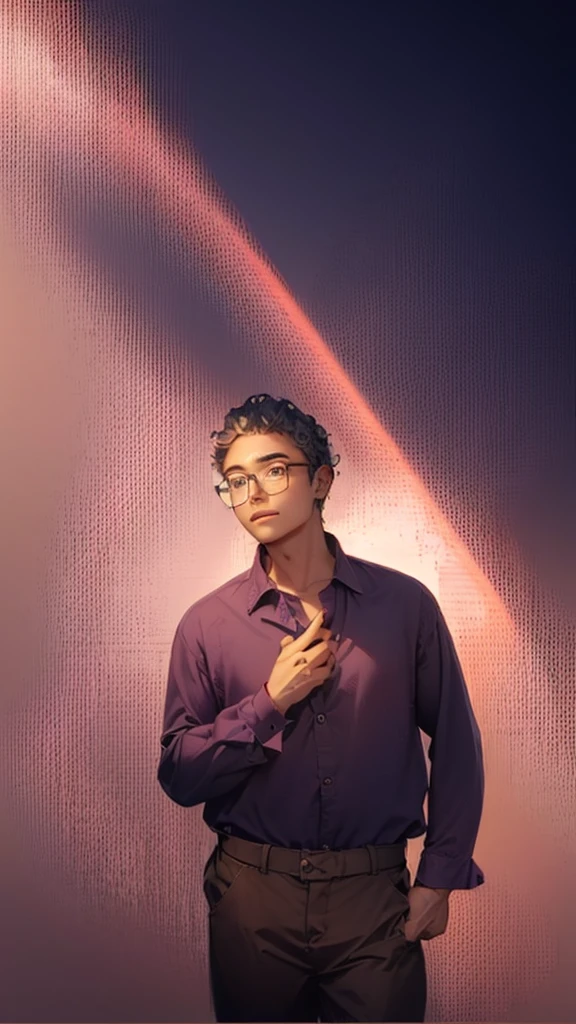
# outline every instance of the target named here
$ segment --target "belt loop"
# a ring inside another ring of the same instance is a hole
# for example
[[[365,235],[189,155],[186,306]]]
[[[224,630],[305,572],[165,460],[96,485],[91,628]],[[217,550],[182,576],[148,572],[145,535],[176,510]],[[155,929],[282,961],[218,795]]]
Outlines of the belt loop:
[[[261,861],[259,870],[263,873],[267,875],[269,869],[268,865],[269,861],[271,846],[270,844],[263,844],[261,852]]]
[[[377,860],[376,847],[371,844],[366,844],[366,848],[369,856],[371,869],[370,872],[372,874],[377,874],[378,872]]]

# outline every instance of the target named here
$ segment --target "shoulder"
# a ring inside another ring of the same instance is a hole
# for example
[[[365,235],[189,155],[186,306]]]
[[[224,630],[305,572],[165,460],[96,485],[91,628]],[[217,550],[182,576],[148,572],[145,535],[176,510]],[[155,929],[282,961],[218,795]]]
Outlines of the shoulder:
[[[208,593],[199,598],[185,610],[177,624],[176,634],[181,637],[190,648],[199,643],[204,646],[210,641],[211,637],[218,636],[218,628],[220,623],[229,617],[231,609],[237,606],[239,610],[246,607],[247,597],[246,589],[250,574],[248,570],[227,581]]]
[[[418,578],[400,570],[351,555],[346,555],[354,571],[356,577],[365,597],[371,599],[377,595],[385,596],[408,605],[420,614],[422,610],[430,612],[434,612],[438,605],[437,599],[429,588]]]

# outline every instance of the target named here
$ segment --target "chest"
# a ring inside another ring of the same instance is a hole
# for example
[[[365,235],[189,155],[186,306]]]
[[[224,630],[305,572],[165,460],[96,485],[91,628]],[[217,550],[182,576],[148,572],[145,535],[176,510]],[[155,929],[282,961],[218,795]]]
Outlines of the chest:
[[[342,635],[337,648],[335,669],[321,688],[326,707],[337,708],[348,725],[362,711],[365,720],[382,723],[382,715],[396,729],[404,720],[414,699],[415,663],[414,631],[401,613],[397,603],[382,609],[375,601],[357,602],[351,597],[344,609],[334,609],[326,597],[331,630],[336,625]],[[241,616],[233,609],[205,624],[204,637],[208,673],[215,683],[221,708],[231,706],[256,693],[268,677],[278,657],[283,636],[296,633],[296,621],[305,627],[320,611],[325,595],[321,592],[299,595],[286,593],[285,603],[265,602],[249,616]]]

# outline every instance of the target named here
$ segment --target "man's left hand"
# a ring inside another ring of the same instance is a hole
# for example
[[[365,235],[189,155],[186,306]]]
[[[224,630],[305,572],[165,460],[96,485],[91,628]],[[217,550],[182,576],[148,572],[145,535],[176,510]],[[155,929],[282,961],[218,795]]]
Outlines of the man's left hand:
[[[410,906],[409,914],[405,921],[405,936],[408,941],[414,942],[420,939],[431,939],[445,932],[448,922],[450,889],[435,889],[420,885],[409,888],[408,895]]]

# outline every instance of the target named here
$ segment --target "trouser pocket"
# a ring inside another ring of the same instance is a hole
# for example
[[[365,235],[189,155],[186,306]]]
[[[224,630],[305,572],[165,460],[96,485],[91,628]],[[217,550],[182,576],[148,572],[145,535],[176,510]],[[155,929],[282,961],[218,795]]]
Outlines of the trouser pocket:
[[[203,891],[209,907],[209,916],[213,915],[229,897],[233,888],[235,888],[240,877],[249,866],[226,853],[217,845],[209,858],[204,869],[203,878]]]

